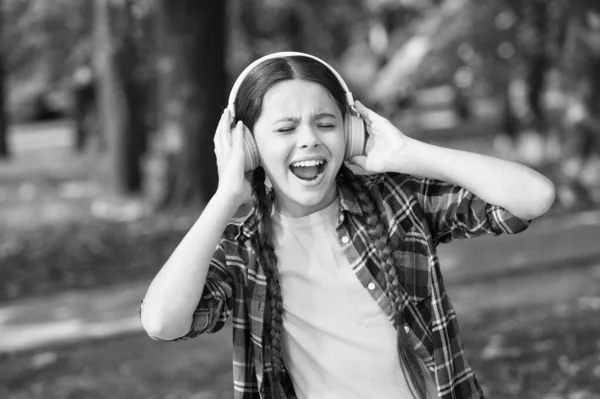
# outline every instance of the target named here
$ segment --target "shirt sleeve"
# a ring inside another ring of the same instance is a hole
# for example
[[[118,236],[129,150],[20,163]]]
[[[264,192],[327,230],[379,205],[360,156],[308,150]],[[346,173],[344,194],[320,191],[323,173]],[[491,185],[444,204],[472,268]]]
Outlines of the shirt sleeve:
[[[168,341],[178,341],[193,338],[203,333],[213,333],[219,331],[224,325],[231,313],[233,296],[233,285],[231,276],[226,267],[226,253],[221,241],[217,246],[210,263],[206,281],[201,298],[194,312],[191,327],[188,333],[181,337]],[[162,339],[151,336],[154,340],[165,341]],[[142,300],[140,308],[140,315],[144,304]]]
[[[227,268],[226,252],[223,245],[223,240],[217,246],[210,263],[206,281],[201,298],[193,314],[193,319],[190,331],[185,335],[176,340],[190,339],[204,333],[213,333],[219,331],[223,326],[232,313],[233,291],[233,283],[231,275]]]
[[[524,231],[530,225],[531,221],[518,218],[502,207],[488,203],[478,197],[471,192],[462,187],[441,181],[432,179],[410,176],[413,188],[413,194],[423,211],[432,232],[434,243],[446,243],[456,239],[475,237],[485,235],[515,234]]]

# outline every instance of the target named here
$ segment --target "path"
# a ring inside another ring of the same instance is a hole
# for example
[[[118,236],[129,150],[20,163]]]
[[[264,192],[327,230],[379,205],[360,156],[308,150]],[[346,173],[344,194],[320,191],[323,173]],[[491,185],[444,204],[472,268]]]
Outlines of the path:
[[[569,217],[546,217],[534,222],[528,231],[512,236],[488,237],[460,241],[439,247],[440,259],[447,285],[463,285],[470,282],[483,282],[520,273],[537,273],[549,269],[588,268],[600,263],[600,211],[582,213]],[[125,333],[141,331],[138,313],[139,304],[149,284],[144,281],[101,289],[69,292],[45,298],[31,299],[0,307],[0,352],[11,352],[78,340],[112,336]]]

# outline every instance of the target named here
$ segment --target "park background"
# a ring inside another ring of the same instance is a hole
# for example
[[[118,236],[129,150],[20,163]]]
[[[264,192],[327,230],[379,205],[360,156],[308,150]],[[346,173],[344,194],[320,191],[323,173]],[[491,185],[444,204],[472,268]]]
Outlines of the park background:
[[[0,111],[0,398],[102,398],[211,399],[232,397],[230,324],[219,333],[180,343],[154,342],[142,332],[137,309],[149,283],[210,198],[217,184],[212,137],[234,79],[249,62],[272,51],[291,50],[309,52],[331,63],[347,81],[355,97],[392,120],[406,134],[434,144],[473,151],[522,162],[544,173],[557,184],[558,198],[552,209],[521,235],[480,238],[439,246],[446,285],[460,320],[468,356],[489,398],[600,398],[600,154],[598,150],[600,105],[600,2],[593,0],[154,0],[1,0]]]

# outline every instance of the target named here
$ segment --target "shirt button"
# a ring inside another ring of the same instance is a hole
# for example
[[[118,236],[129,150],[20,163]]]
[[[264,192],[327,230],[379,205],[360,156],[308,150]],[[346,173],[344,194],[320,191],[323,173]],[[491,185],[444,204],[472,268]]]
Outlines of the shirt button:
[[[410,330],[408,326],[404,326],[404,329],[407,334]]]
[[[372,291],[373,290],[375,289],[375,284],[373,283],[369,283],[367,287],[368,287],[368,289]]]
[[[349,242],[349,238],[347,236],[343,236],[341,239],[342,243],[347,244]]]

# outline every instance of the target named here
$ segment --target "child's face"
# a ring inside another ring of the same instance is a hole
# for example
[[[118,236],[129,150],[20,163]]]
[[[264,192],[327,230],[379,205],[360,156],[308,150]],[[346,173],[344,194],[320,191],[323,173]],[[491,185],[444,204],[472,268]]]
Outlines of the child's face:
[[[261,163],[273,185],[278,206],[285,214],[298,217],[313,213],[324,208],[334,200],[336,195],[335,179],[343,161],[345,152],[345,145],[343,116],[334,99],[324,87],[316,83],[302,80],[290,80],[276,84],[266,92],[263,101],[262,112],[254,127],[254,135],[258,149]]]

